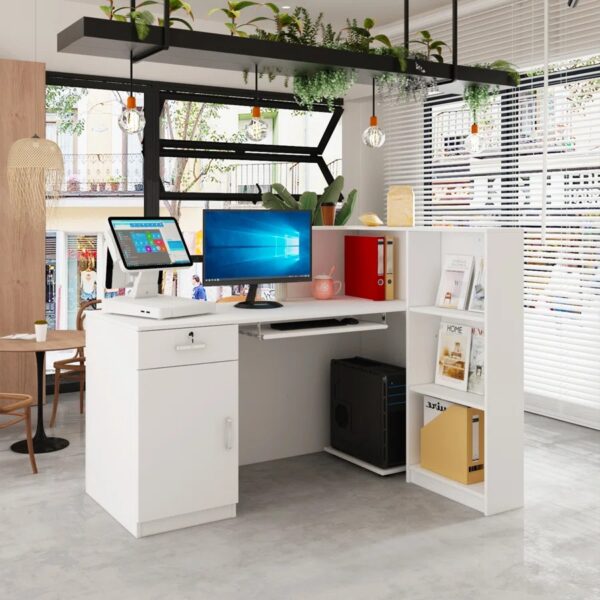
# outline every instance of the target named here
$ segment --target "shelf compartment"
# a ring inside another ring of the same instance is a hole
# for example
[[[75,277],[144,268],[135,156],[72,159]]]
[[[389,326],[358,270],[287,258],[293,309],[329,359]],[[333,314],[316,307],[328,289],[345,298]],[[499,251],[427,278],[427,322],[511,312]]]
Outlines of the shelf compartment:
[[[418,306],[409,308],[409,312],[420,314],[424,314],[436,316],[453,320],[465,321],[471,323],[483,325],[485,320],[485,314],[481,312],[470,311],[446,308],[435,306]]]
[[[485,403],[484,396],[470,392],[458,390],[434,383],[427,383],[425,384],[419,384],[410,386],[410,391],[415,392],[419,394],[431,396],[439,399],[474,408],[484,410]]]
[[[401,473],[406,471],[406,466],[401,466],[385,469],[381,468],[345,453],[328,446],[324,448],[325,452],[372,472],[380,476],[387,476]]]
[[[285,331],[273,329],[269,326],[253,327],[240,327],[241,334],[256,338],[264,341],[324,335],[329,335],[384,330],[388,328],[387,323],[376,323],[368,321],[359,321],[359,323],[352,325],[346,325],[289,330]]]
[[[253,39],[213,33],[172,28],[169,33],[170,41],[169,49],[150,56],[146,60],[160,63],[240,71],[247,69],[253,70],[256,63],[261,68],[269,68],[283,75],[293,76],[296,71],[312,72],[326,68],[344,68],[356,70],[358,82],[370,84],[374,75],[385,72],[399,72],[399,61],[391,56],[367,54],[334,49]],[[58,33],[57,46],[59,52],[114,58],[129,59],[131,50],[136,56],[154,47],[162,45],[163,31],[161,27],[151,26],[147,38],[142,42],[138,39],[133,25],[99,18],[84,17]],[[486,83],[508,88],[514,87],[514,83],[507,72],[477,67],[456,65],[456,78],[457,82],[471,82]],[[423,75],[441,80],[452,80],[452,64],[429,61],[416,61],[409,58],[406,74]]]
[[[409,474],[410,482],[457,502],[484,513],[485,511],[485,491],[484,482],[468,485],[449,479],[423,468],[419,465],[414,465],[409,467]]]

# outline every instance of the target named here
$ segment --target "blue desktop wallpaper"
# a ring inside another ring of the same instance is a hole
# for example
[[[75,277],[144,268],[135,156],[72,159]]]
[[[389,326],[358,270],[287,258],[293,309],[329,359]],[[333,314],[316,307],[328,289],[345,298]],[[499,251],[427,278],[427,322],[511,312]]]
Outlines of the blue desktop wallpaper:
[[[203,239],[204,251],[204,261],[203,270],[205,283],[216,282],[220,280],[235,280],[242,283],[254,280],[269,282],[275,279],[288,278],[309,278],[311,274],[311,213],[307,211],[271,211],[205,210]]]

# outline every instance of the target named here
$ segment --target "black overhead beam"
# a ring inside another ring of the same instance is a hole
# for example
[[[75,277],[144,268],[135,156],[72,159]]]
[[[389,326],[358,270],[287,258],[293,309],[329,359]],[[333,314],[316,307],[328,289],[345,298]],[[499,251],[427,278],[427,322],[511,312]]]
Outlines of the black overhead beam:
[[[297,154],[313,156],[320,154],[318,147],[268,144],[200,141],[160,139],[160,151],[162,156],[167,156],[166,152],[170,150],[189,150],[192,157],[194,151],[209,150],[217,150],[230,152],[243,153],[252,152],[256,154],[265,153]]]
[[[197,31],[170,28],[169,49],[151,55],[145,60],[169,64],[239,71],[267,68],[278,74],[292,76],[298,72],[311,72],[328,68],[344,68],[356,70],[358,82],[370,83],[375,75],[385,72],[401,73],[398,59],[391,56],[369,54],[333,49],[270,41]],[[106,19],[84,17],[59,33],[57,41],[58,51],[111,58],[129,59],[131,50],[137,56],[163,44],[163,28],[152,26],[146,40],[140,41],[130,23],[117,22]],[[408,59],[406,73],[418,76],[434,77],[439,80],[452,79],[454,69],[457,80],[511,87],[515,87],[509,73],[492,69],[457,65],[455,70],[452,64]]]

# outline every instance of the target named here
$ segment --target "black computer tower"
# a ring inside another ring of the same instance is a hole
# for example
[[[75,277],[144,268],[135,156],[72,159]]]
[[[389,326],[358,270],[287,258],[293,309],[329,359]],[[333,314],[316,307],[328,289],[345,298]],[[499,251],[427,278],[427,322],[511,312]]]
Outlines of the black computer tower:
[[[360,357],[331,361],[331,446],[342,452],[381,468],[404,466],[406,461],[406,373],[404,368],[386,364]]]

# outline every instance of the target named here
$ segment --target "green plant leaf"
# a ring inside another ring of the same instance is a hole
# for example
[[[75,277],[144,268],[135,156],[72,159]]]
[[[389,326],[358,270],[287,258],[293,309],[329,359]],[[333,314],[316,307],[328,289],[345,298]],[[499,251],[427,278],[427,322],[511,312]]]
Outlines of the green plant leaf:
[[[280,11],[279,7],[276,4],[268,2],[263,4],[266,6],[271,9],[274,14],[278,14]]]
[[[363,24],[364,28],[368,30],[372,29],[375,25],[375,21],[371,18],[367,18],[369,17],[365,18]]]
[[[261,4],[258,2],[248,1],[244,1],[233,3],[233,6],[236,11],[240,11],[246,8],[253,6],[258,6]]]
[[[221,8],[213,8],[208,11],[207,16],[210,16],[218,12],[222,12],[226,14],[228,13],[227,9]]]
[[[298,203],[294,197],[290,193],[282,184],[277,183],[273,183],[272,188],[277,194],[281,199],[284,204],[290,209],[294,210],[298,208]]]
[[[109,6],[101,6],[99,7],[106,16],[109,17],[111,16],[111,7]]]
[[[170,9],[171,13],[177,10],[181,9],[189,15],[193,20],[194,17],[191,6],[189,3],[182,0],[170,0]]]
[[[146,1],[140,3],[136,5],[136,11],[145,6],[158,4],[160,3],[155,0],[144,0]],[[129,8],[127,7],[121,7],[124,8]]]
[[[433,54],[432,57],[435,60],[439,63],[444,63],[444,59],[442,55],[440,54]]]
[[[419,32],[419,33],[423,39],[428,41],[432,39],[431,36],[430,32],[427,30],[423,30]]]
[[[266,192],[262,194],[262,203],[265,208],[271,210],[286,210],[287,208],[279,197],[270,192]]]
[[[353,189],[348,195],[341,209],[337,213],[335,219],[335,226],[342,226],[346,224],[350,217],[354,209],[356,203],[357,195],[357,190]]]
[[[173,22],[178,22],[182,24],[188,29],[193,32],[193,28],[191,24],[187,21],[184,19],[175,17],[169,19],[170,24],[175,23]],[[162,26],[162,19],[160,19],[160,23]]]
[[[307,191],[303,193],[300,197],[299,202],[299,210],[310,210],[312,214],[312,219],[311,221],[314,225],[315,217],[315,209],[317,206],[318,201],[318,197],[316,193]]]
[[[390,40],[386,35],[382,34],[379,34],[373,37],[373,41],[377,41],[381,43],[385,46],[389,48],[392,48],[392,44]]]
[[[115,21],[120,22],[127,22],[127,18],[125,16],[121,15],[114,15],[113,17]]]

